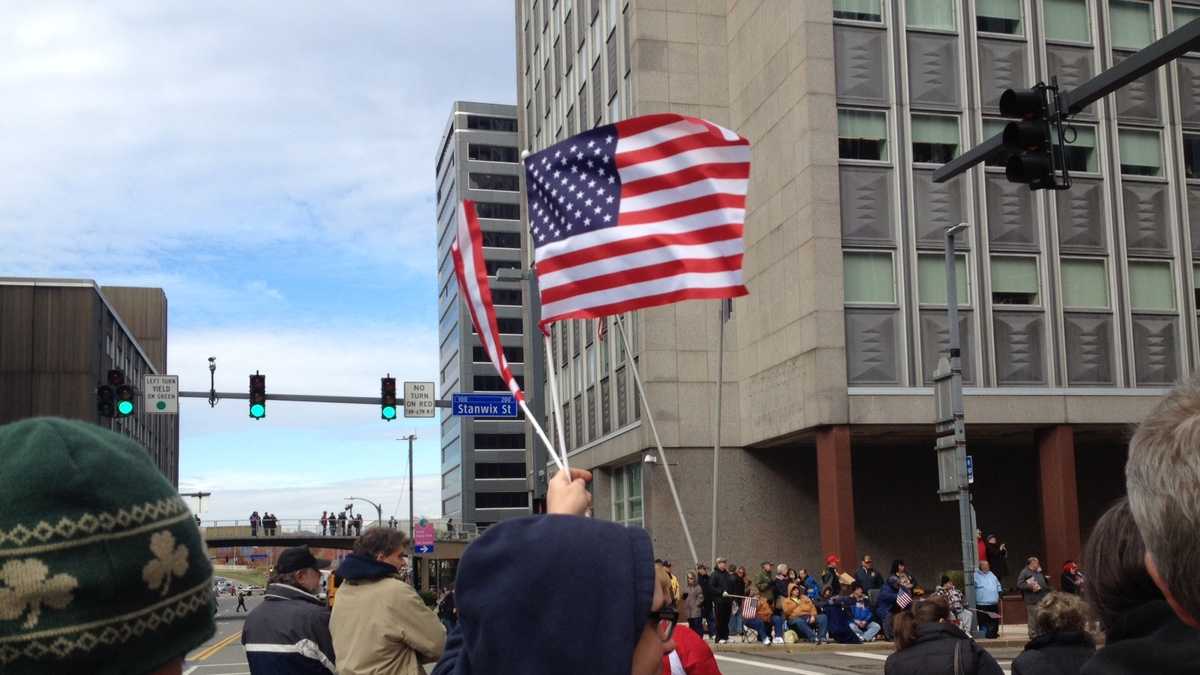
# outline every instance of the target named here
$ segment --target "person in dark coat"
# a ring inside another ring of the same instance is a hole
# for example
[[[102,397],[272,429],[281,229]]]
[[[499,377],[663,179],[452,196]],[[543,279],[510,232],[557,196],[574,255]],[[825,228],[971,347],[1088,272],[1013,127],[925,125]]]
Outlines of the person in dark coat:
[[[702,636],[706,634],[711,637],[715,636],[715,617],[714,612],[715,602],[715,598],[710,581],[710,577],[707,567],[702,564],[698,564],[696,573],[697,577],[697,582],[700,588],[702,596],[701,607],[701,614],[706,623],[706,628],[704,632],[700,633]]]
[[[710,586],[714,597],[715,619],[716,626],[715,631],[715,638],[718,643],[728,642],[730,617],[732,609],[732,600],[724,596],[732,591],[733,586],[732,577],[727,568],[727,561],[719,557],[716,562],[716,568],[710,577]]]
[[[1062,574],[1060,580],[1060,591],[1077,595],[1080,594],[1084,577],[1077,563],[1072,560],[1068,560],[1064,565]]]
[[[821,583],[822,587],[828,586],[832,587],[835,595],[841,595],[842,585],[840,578],[840,560],[837,555],[830,553],[826,559],[826,567],[821,576]]]
[[[1077,595],[1061,592],[1051,592],[1039,603],[1036,628],[1038,634],[1026,644],[1025,651],[1016,658],[1012,665],[1012,675],[1079,675],[1082,667],[1095,654],[1095,643],[1086,630],[1087,616],[1087,606]]]
[[[884,579],[880,573],[873,567],[873,559],[869,554],[863,557],[860,567],[854,573],[855,580],[864,590],[867,594],[873,607],[877,602],[879,594],[884,584]]]
[[[1007,562],[1008,553],[1006,544],[999,541],[997,535],[993,534],[989,534],[986,541],[986,556],[992,571],[997,577],[1001,581],[1002,585],[1008,583],[1007,576],[1009,573]]]
[[[894,628],[897,651],[888,656],[885,665],[884,675],[1003,675],[1003,671],[992,656],[949,621],[950,612],[948,603],[941,597],[914,599],[908,608],[894,615]]]
[[[822,590],[820,599],[817,605],[819,611],[827,617],[827,622],[829,639],[841,644],[859,644],[860,640],[850,627],[851,616],[848,605],[850,600],[845,596],[834,595],[832,588],[827,586]]]
[[[1178,618],[1145,568],[1145,548],[1126,499],[1122,498],[1099,519],[1085,547],[1084,560],[1088,573],[1084,580],[1084,596],[1098,618],[1107,642],[1083,667],[1081,675],[1115,675],[1195,673],[1200,662],[1200,632],[1186,625]]]

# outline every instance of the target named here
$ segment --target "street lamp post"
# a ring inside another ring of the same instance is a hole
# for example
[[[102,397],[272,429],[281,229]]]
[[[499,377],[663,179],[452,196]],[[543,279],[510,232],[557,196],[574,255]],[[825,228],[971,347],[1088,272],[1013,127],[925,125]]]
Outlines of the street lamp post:
[[[396,439],[408,441],[408,465],[409,487],[409,535],[410,545],[412,544],[414,533],[414,486],[413,463],[413,443],[416,438],[415,434],[411,433],[406,436]]]
[[[378,523],[382,526],[382,509],[381,505],[365,498],[351,496],[351,497],[344,498],[349,501],[363,501],[375,507],[377,511]]]

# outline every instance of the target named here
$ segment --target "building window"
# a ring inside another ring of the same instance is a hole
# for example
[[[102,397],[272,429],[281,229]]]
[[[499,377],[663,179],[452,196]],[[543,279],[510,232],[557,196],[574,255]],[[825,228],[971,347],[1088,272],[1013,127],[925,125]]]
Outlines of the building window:
[[[1118,129],[1118,135],[1121,171],[1122,175],[1141,176],[1160,176],[1162,171],[1162,151],[1158,132],[1127,129]]]
[[[475,492],[475,509],[504,509],[527,508],[529,504],[527,492]]]
[[[976,27],[979,32],[1019,35],[1023,34],[1022,19],[1022,0],[977,0],[977,8]]]
[[[468,156],[470,160],[504,162],[509,162],[514,163],[518,161],[518,153],[515,147],[470,143],[468,146]]]
[[[527,476],[525,464],[520,462],[486,463],[478,462],[474,465],[475,479],[522,479]]]
[[[523,363],[523,347],[507,346],[502,347],[506,361],[510,364],[514,364]],[[489,363],[490,360],[482,346],[474,346],[472,353],[473,362],[478,363]]]
[[[518,220],[520,217],[520,208],[518,204],[514,204],[483,202],[475,202],[477,215],[481,218]]]
[[[520,269],[521,264],[520,261],[510,260],[489,260],[485,262],[485,266],[488,276],[495,276],[500,269]]]
[[[991,261],[992,303],[996,305],[1038,305],[1040,301],[1038,272],[1036,259],[1032,257],[1000,256],[992,256]]]
[[[1196,301],[1196,306],[1200,308],[1200,264],[1193,264],[1193,287],[1194,297]]]
[[[503,450],[522,450],[525,446],[525,437],[524,433],[478,433],[474,435],[474,444],[476,449]]]
[[[838,129],[839,157],[843,159],[852,159],[885,161],[889,160],[887,145],[887,120],[886,113],[863,110],[854,110],[844,109],[838,111]]]
[[[1084,43],[1090,43],[1090,26],[1087,0],[1044,0],[1043,11],[1045,22],[1045,35],[1048,40],[1057,40]]]
[[[493,301],[495,305],[500,305],[521,306],[523,297],[521,289],[493,289],[492,292]]]
[[[1154,30],[1150,4],[1136,0],[1110,0],[1109,8],[1111,21],[1110,32],[1114,49],[1141,50],[1154,40]]]
[[[874,22],[882,22],[880,0],[833,0],[833,15],[835,19]]]
[[[509,388],[503,379],[496,375],[474,375],[472,384],[475,391],[494,392],[508,392]],[[514,374],[514,378],[520,388],[524,388],[523,376]]]
[[[1183,141],[1183,149],[1186,178],[1200,178],[1200,134],[1194,134],[1184,133],[1182,137]]]
[[[1067,164],[1069,171],[1095,173],[1099,172],[1096,150],[1096,133],[1094,127],[1073,125],[1074,133],[1074,139],[1065,146],[1065,152]],[[1070,138],[1072,133],[1068,132],[1066,137]]]
[[[1200,17],[1200,7],[1186,6],[1175,3],[1172,8],[1174,28],[1177,29]]]
[[[518,249],[520,248],[520,234],[515,232],[482,231],[482,243],[484,247]]]
[[[844,300],[846,304],[894,304],[896,300],[896,287],[892,254],[888,252],[844,252]]]
[[[920,305],[946,305],[946,270],[944,256],[940,254],[933,255],[923,254],[918,257],[918,295]],[[969,282],[966,255],[956,255],[956,281],[958,301],[959,306],[968,306],[970,302]]]
[[[612,429],[611,416],[611,396],[609,388],[609,380],[607,377],[602,379],[600,383],[601,399],[601,412],[602,432],[605,436],[610,433]]]
[[[628,423],[627,386],[624,367],[620,367],[615,371],[617,394],[617,421],[619,427],[623,427]]]
[[[513,118],[493,117],[488,116],[468,115],[467,120],[467,129],[509,132],[517,132],[517,120]]]
[[[1105,261],[1101,259],[1063,258],[1060,264],[1064,309],[1109,309],[1109,295],[1108,278]]]
[[[957,117],[912,115],[912,133],[913,137],[912,150],[914,163],[935,163],[939,164],[947,162],[957,154],[959,142],[958,121]]]
[[[518,176],[513,175],[469,172],[469,187],[473,189],[496,190],[511,191],[515,192],[519,191]]]
[[[583,430],[583,417],[584,413],[581,396],[575,396],[574,401],[574,406],[575,416],[574,420],[575,440],[575,447],[580,447],[584,445]]]
[[[954,6],[954,0],[907,0],[906,6],[907,24],[909,28],[917,28],[953,31],[956,29],[956,20]]]
[[[1164,261],[1129,261],[1130,299],[1131,306],[1134,311],[1175,311],[1174,281],[1170,262]]]
[[[642,466],[640,462],[635,462],[613,470],[612,487],[613,521],[628,526],[643,526]]]

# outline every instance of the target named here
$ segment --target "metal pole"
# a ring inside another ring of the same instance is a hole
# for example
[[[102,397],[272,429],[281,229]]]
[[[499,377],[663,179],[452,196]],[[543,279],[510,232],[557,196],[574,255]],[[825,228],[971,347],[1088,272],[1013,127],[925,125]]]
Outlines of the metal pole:
[[[617,315],[616,323],[621,332],[621,338],[624,345],[629,359],[629,363],[647,420],[650,426],[658,452],[659,460],[662,465],[674,503],[678,512],[685,537],[693,560],[693,564],[698,565],[699,560],[686,518],[677,492],[663,446],[657,430],[638,369],[635,362],[631,343],[628,337],[621,315]]]
[[[724,307],[725,299],[718,302],[718,328],[719,332],[718,347],[718,364],[716,383],[716,409],[714,439],[713,472],[712,505],[712,537],[709,561],[715,561],[717,546],[719,456],[721,443],[722,396],[723,378],[723,358],[725,314]]]
[[[407,436],[408,444],[408,463],[409,485],[409,539],[411,544],[414,539],[414,503],[415,483],[413,470],[413,443],[415,439],[415,434],[410,434]]]
[[[954,417],[956,449],[955,461],[959,476],[959,488],[958,501],[959,509],[964,593],[966,605],[971,612],[974,623],[973,630],[978,628],[974,574],[977,564],[977,552],[974,533],[971,497],[966,464],[965,415],[962,392],[961,346],[959,325],[955,255],[955,239],[958,232],[967,228],[966,222],[945,229],[945,256],[947,287],[947,316],[949,324],[949,351],[952,377],[951,384]]]

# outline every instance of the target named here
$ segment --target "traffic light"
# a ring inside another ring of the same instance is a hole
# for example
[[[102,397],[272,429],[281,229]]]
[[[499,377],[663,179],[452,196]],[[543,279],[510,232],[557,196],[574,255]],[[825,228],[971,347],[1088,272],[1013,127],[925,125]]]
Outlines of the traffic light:
[[[249,416],[256,420],[264,418],[266,413],[266,397],[265,375],[257,373],[249,376]]]
[[[114,418],[116,414],[115,387],[109,384],[104,384],[97,387],[97,412],[100,417],[105,418]],[[120,371],[110,371],[109,380],[113,380],[113,374]]]
[[[387,421],[395,420],[397,414],[396,379],[389,376],[381,379],[381,418]]]
[[[1011,182],[1027,184],[1031,190],[1046,189],[1064,189],[1070,186],[1062,144],[1055,139],[1062,139],[1061,115],[1058,109],[1057,88],[1040,84],[1033,88],[1020,90],[1010,89],[1004,91],[999,100],[1000,111],[1003,116],[1020,120],[1006,124],[1002,136],[1002,144],[1011,153],[1006,162],[1006,177]],[[1060,169],[1062,174],[1061,182],[1055,174]]]

